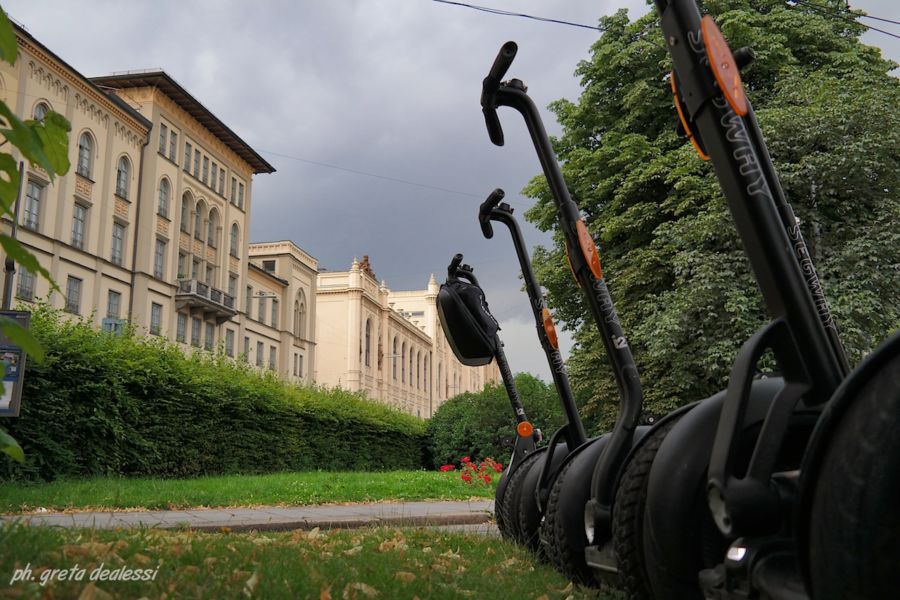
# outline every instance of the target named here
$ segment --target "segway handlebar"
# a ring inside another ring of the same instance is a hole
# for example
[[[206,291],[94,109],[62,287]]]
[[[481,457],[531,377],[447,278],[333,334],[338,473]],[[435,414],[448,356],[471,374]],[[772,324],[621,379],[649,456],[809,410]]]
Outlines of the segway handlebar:
[[[494,190],[480,206],[479,211],[479,220],[482,232],[485,238],[490,239],[493,237],[493,230],[490,222],[492,210],[498,206],[505,196],[505,193],[502,189],[498,188]]]
[[[504,145],[504,137],[499,118],[496,112],[495,95],[500,86],[502,80],[514,59],[517,52],[517,43],[508,40],[500,49],[488,74],[484,79],[482,85],[481,104],[489,136],[492,142],[498,146]]]

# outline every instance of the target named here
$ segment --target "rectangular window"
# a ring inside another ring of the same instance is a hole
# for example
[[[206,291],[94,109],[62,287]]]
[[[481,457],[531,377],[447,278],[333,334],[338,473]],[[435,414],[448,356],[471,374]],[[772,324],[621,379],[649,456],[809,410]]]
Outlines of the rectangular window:
[[[197,257],[192,260],[192,268],[191,279],[198,279],[200,272],[200,261]]]
[[[258,320],[261,324],[265,322],[265,303],[266,297],[259,297],[258,310]]]
[[[205,276],[205,281],[208,285],[212,285],[214,273],[214,270],[212,266],[207,265],[206,267]]]
[[[185,342],[186,330],[186,325],[187,319],[186,315],[182,313],[178,313],[177,318],[176,341],[181,342]]]
[[[187,255],[180,251],[178,257],[177,278],[182,279],[187,277],[186,266]]]
[[[124,260],[125,226],[122,224],[114,221],[112,235],[111,261],[115,264],[122,265]]]
[[[239,182],[238,191],[238,199],[237,206],[242,209],[244,208],[244,184]]]
[[[205,156],[203,157],[202,176],[202,180],[204,184],[208,184],[209,166],[209,158]]]
[[[233,330],[227,329],[225,333],[225,350],[226,354],[230,357],[234,357],[234,343],[235,333]]]
[[[156,241],[154,259],[154,276],[159,279],[164,279],[164,269],[166,249],[166,242],[162,240],[158,239]]]
[[[273,328],[277,328],[278,324],[278,315],[279,303],[277,299],[273,299],[272,303],[271,318],[271,324]]]
[[[223,166],[219,171],[218,193],[223,196],[225,192],[225,170]]]
[[[20,265],[19,274],[16,294],[17,298],[29,301],[33,300],[34,290],[34,275],[29,271]]]
[[[159,153],[165,155],[167,147],[168,137],[168,129],[166,125],[161,123],[160,125],[159,140]]]
[[[273,370],[277,369],[276,368],[277,356],[277,348],[274,346],[270,346],[269,363],[269,368]]]
[[[253,294],[253,290],[252,286],[247,286],[245,296],[245,313],[249,316],[251,311],[251,307]]]
[[[228,287],[228,294],[233,297],[237,296],[236,295],[236,289],[238,278],[238,276],[234,274],[229,274]]]
[[[72,232],[72,245],[77,248],[83,249],[84,245],[87,213],[87,207],[77,203],[74,206]]]
[[[185,148],[183,166],[184,170],[189,172],[190,170],[192,151],[192,145],[188,142],[185,143]]]
[[[113,290],[109,290],[108,295],[107,318],[114,318],[118,319],[120,315],[121,299],[121,293]]]
[[[169,153],[169,158],[174,162],[176,161],[176,157],[178,144],[178,134],[173,130],[170,134]]]
[[[230,202],[234,205],[236,202],[237,194],[236,189],[237,191],[237,181],[235,177],[231,177],[231,183]]]
[[[206,329],[204,341],[204,346],[206,350],[212,350],[214,346],[215,340],[215,327],[213,323],[206,323]]]
[[[244,337],[243,352],[243,356],[245,360],[249,361],[250,343],[250,338],[248,337]]]
[[[200,165],[201,155],[199,150],[194,150],[194,157],[193,176],[198,179],[200,174]]]
[[[264,346],[263,342],[257,342],[256,349],[256,365],[260,367],[263,366],[264,360]]]
[[[198,318],[192,318],[191,346],[200,347],[201,335],[201,320]]]
[[[78,314],[80,313],[80,307],[82,280],[72,276],[68,276],[67,280],[65,304],[64,310],[71,313]]]
[[[303,377],[303,355],[299,355],[298,364],[298,377]]]
[[[27,185],[26,196],[24,211],[24,219],[23,223],[24,227],[35,230],[39,230],[40,220],[40,206],[43,194],[44,187],[36,182],[29,180]]]
[[[296,353],[294,353],[293,360],[293,370],[292,372],[294,376],[297,376],[298,372],[298,359],[299,355]]]
[[[218,168],[217,164],[213,161],[212,165],[210,181],[210,187],[215,189],[218,177]]]
[[[162,305],[155,303],[151,303],[150,328],[150,333],[154,335],[161,335],[162,308],[163,309]]]

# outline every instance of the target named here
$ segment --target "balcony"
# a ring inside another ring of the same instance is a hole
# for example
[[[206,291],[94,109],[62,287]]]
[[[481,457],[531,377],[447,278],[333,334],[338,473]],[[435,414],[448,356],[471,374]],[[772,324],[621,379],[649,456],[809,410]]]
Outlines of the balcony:
[[[178,289],[176,293],[176,309],[180,310],[187,307],[193,316],[200,316],[205,320],[215,320],[216,324],[220,324],[232,318],[237,312],[235,305],[235,298],[228,294],[196,279],[179,279],[178,284]]]

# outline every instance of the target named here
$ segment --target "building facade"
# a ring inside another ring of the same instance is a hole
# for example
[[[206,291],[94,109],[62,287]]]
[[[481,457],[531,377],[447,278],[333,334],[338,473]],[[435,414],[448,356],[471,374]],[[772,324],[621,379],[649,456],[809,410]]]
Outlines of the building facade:
[[[64,292],[51,294],[49,284],[20,267],[15,276],[14,296],[25,303],[44,298],[53,306],[93,321],[97,327],[114,330],[128,321],[147,334],[164,336],[188,349],[220,350],[233,357],[243,356],[252,364],[276,370],[287,379],[311,382],[315,363],[314,322],[310,304],[297,315],[290,307],[315,295],[316,260],[289,242],[256,245],[252,251],[248,240],[253,175],[274,172],[274,168],[166,73],[159,71],[134,72],[87,79],[25,31],[16,26],[20,55],[15,66],[0,65],[0,83],[4,100],[20,118],[40,118],[50,109],[70,120],[70,172],[52,182],[40,169],[28,168],[22,186],[18,238],[35,255]]]
[[[481,390],[486,383],[499,382],[499,371],[494,363],[481,367],[465,367],[456,360],[440,328],[435,304],[439,287],[432,275],[425,290],[392,292],[384,282],[379,283],[365,256],[362,262],[354,260],[348,272],[319,272],[316,303],[318,368],[316,381],[326,385],[339,386],[352,391],[365,391],[366,396],[426,419],[448,398],[460,393]]]

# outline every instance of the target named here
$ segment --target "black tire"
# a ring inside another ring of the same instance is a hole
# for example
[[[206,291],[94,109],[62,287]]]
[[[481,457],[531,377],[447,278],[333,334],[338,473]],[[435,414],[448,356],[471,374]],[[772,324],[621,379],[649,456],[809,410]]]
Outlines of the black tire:
[[[509,539],[511,536],[509,532],[508,520],[505,518],[503,510],[503,500],[508,484],[508,473],[504,472],[502,476],[495,492],[494,515],[497,527],[504,539]]]
[[[809,536],[810,575],[813,597],[817,600],[852,600],[896,597],[900,587],[900,454],[900,356],[888,361],[864,383],[836,425],[822,457],[811,506]]]
[[[535,452],[525,457],[509,476],[509,481],[503,495],[501,507],[499,511],[504,527],[500,533],[506,538],[519,543],[523,540],[518,528],[519,520],[518,516],[519,500],[527,474],[535,464],[542,464],[541,458],[546,456],[546,450]],[[498,518],[498,527],[500,520]]]
[[[597,439],[589,446],[583,449],[565,465],[553,482],[540,530],[542,549],[549,562],[572,581],[578,584],[599,588],[600,583],[595,577],[592,568],[588,566],[585,560],[584,550],[587,545],[587,540],[584,529],[584,509],[591,496],[591,483],[595,465],[608,439]]]
[[[620,583],[628,600],[653,600],[654,596],[648,582],[648,576],[644,565],[643,542],[643,523],[649,475],[652,463],[663,441],[679,418],[673,418],[647,434],[641,445],[629,459],[622,473],[616,493],[613,508],[613,544],[617,560]]]
[[[523,484],[523,492],[519,494],[517,512],[518,525],[517,529],[520,542],[535,553],[541,561],[546,558],[541,547],[540,530],[543,513],[535,497],[535,490],[538,486],[542,468],[546,461],[546,457],[533,466],[526,475]],[[550,473],[548,485],[552,488],[556,474],[563,461],[569,453],[568,447],[565,443],[557,444],[548,467]]]

